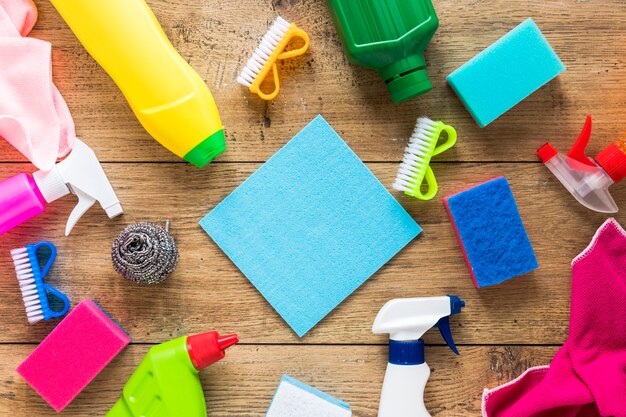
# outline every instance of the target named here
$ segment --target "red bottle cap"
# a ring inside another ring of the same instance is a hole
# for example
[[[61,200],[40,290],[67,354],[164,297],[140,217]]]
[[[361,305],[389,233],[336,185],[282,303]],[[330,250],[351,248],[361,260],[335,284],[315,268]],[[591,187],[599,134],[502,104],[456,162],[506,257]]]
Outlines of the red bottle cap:
[[[187,348],[189,356],[195,368],[199,371],[224,358],[226,349],[239,342],[238,336],[234,334],[219,336],[217,332],[208,332],[187,337]]]
[[[558,152],[551,144],[547,143],[537,150],[537,154],[544,164],[558,154]]]
[[[610,145],[597,155],[595,159],[598,164],[602,167],[613,180],[616,184],[617,183],[626,177],[626,153],[618,146],[615,143]]]

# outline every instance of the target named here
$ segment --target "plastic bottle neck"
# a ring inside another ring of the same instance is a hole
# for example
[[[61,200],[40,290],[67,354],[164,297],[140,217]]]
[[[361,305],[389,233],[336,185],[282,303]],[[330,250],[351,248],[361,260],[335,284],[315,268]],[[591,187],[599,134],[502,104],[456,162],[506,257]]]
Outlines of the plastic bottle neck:
[[[398,341],[391,339],[389,343],[389,358],[388,362],[391,364],[407,366],[418,365],[425,363],[424,354],[424,344],[423,340],[411,341]]]
[[[384,79],[390,93],[393,101],[397,103],[405,101],[425,93],[432,89],[432,85],[428,77],[426,70],[426,64],[424,58],[423,53],[418,53],[396,61],[380,70],[380,76]]]
[[[38,171],[32,174],[38,189],[47,202],[50,203],[70,193],[70,191],[58,170],[56,165],[51,171]]]

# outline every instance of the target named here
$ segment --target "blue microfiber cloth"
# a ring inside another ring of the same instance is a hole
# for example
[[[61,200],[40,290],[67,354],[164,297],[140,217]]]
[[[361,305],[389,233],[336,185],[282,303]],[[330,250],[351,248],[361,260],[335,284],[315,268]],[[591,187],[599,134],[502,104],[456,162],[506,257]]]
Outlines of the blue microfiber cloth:
[[[422,230],[320,115],[315,119],[206,216],[199,223],[300,337],[307,332],[421,232]]]
[[[501,177],[443,199],[456,232],[474,283],[477,288],[498,284],[509,279],[529,272],[538,268],[538,263],[523,224],[507,179]]]
[[[314,388],[287,375],[283,375],[267,413],[265,417],[350,417],[352,414],[349,404]]]
[[[502,115],[542,86],[564,71],[565,67],[547,41],[533,20],[529,18],[448,76],[447,80],[480,127],[484,127]]]

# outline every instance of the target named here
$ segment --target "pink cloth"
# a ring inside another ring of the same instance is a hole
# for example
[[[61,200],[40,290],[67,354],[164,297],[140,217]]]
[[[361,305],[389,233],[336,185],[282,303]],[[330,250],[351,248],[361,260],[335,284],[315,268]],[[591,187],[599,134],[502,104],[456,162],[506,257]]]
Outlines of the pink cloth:
[[[66,103],[52,81],[51,50],[50,43],[37,39],[25,37],[31,30],[37,18],[37,10],[32,0],[0,0],[0,134],[38,168],[48,170],[52,168],[57,158],[64,156],[71,150],[75,137],[74,123]]]
[[[515,380],[492,390],[485,390],[483,397],[483,417],[626,417],[626,231],[613,219],[609,219],[599,229],[588,248],[572,261],[573,275],[570,326],[568,338],[553,360],[550,366],[531,368]]]

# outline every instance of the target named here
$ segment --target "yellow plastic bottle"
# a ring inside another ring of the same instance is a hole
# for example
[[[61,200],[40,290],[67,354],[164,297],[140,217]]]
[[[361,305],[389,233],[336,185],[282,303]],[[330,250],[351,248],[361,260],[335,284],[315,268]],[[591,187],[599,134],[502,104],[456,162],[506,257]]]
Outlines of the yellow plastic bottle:
[[[206,165],[226,149],[223,128],[217,108],[208,87],[199,75],[177,52],[165,34],[153,13],[144,0],[50,0],[87,50],[118,85],[138,119],[149,134],[170,151],[189,162],[199,167]]]

